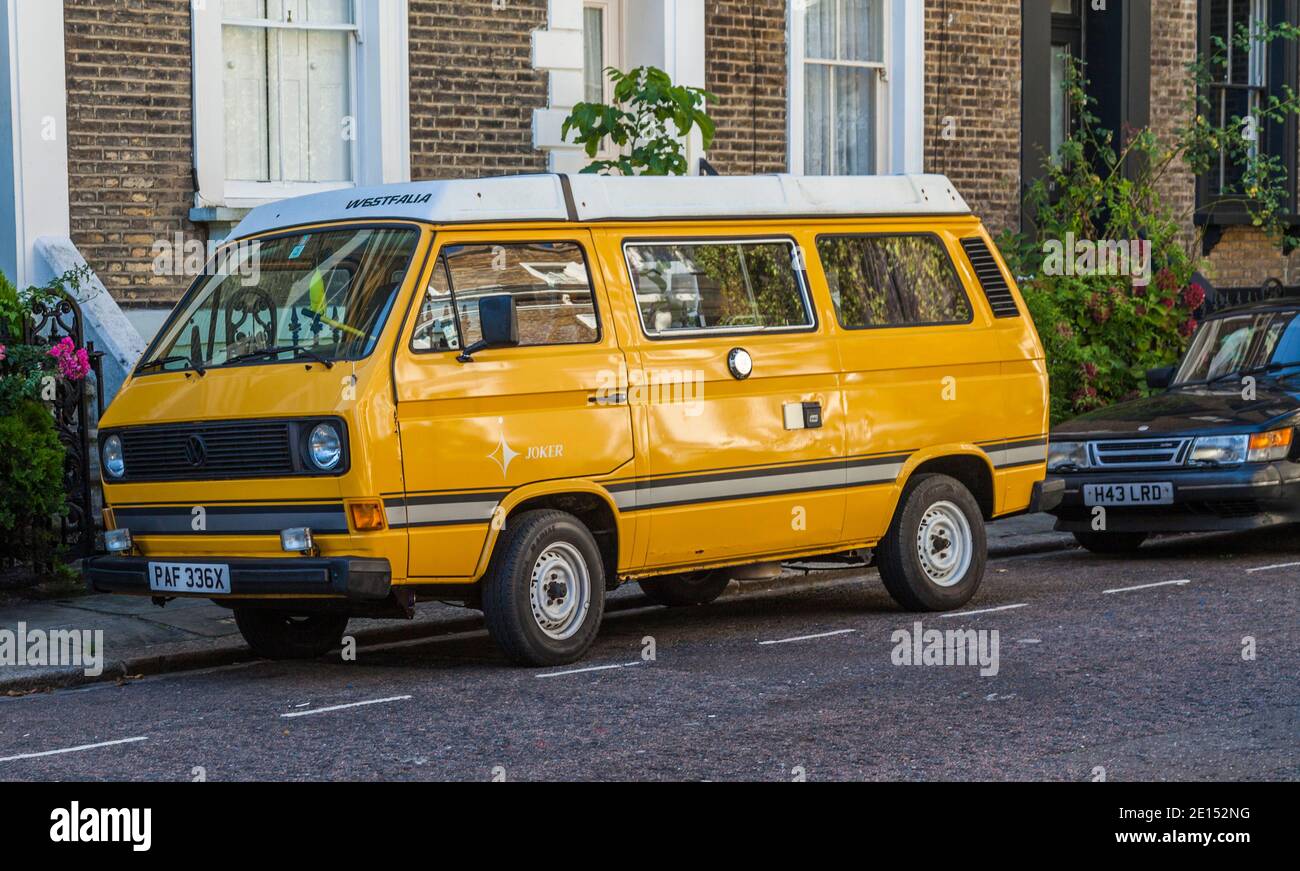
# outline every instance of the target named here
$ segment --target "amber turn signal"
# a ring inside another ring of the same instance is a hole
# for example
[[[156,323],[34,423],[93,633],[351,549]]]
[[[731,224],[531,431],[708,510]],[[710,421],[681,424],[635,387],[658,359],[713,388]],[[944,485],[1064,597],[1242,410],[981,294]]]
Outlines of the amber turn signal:
[[[350,515],[353,527],[358,532],[383,530],[385,526],[383,506],[380,502],[358,502],[349,504]]]

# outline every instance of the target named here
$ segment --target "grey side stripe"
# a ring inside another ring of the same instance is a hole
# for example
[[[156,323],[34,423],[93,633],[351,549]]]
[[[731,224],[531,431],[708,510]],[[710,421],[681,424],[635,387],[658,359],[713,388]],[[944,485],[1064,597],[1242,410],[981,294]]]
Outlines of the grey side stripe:
[[[390,528],[417,527],[464,524],[479,524],[489,522],[495,510],[508,491],[457,494],[438,496],[386,499],[384,503],[387,522]]]
[[[343,504],[298,505],[300,504],[233,506],[225,505],[203,506],[203,529],[194,529],[195,515],[191,506],[155,506],[114,508],[114,517],[119,527],[129,528],[136,535],[278,535],[282,529],[297,527],[310,527],[315,534],[346,534],[349,530]]]
[[[989,455],[995,467],[999,469],[1038,464],[1046,462],[1048,453],[1048,445],[1046,439],[1037,439],[985,444],[980,447]]]

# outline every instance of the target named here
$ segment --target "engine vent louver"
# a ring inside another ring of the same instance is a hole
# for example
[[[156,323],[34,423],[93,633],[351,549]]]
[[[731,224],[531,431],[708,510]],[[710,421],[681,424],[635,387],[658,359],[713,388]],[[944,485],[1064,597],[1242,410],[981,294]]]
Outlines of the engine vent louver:
[[[996,318],[1018,317],[1020,313],[1012,293],[993,254],[981,238],[972,237],[960,240],[962,245],[981,285],[985,296]]]

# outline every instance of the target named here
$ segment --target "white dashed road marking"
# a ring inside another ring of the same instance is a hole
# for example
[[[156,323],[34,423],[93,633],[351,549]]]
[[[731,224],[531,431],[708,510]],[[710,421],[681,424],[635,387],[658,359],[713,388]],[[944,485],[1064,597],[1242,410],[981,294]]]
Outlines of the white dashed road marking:
[[[976,610],[942,613],[938,614],[939,617],[948,618],[958,617],[1016,609],[1027,607],[1029,603],[1019,603],[1010,605]]]
[[[1134,586],[1121,588],[1117,588],[1102,590],[1103,594],[1110,594],[1140,590],[1172,585],[1185,585],[1190,583],[1190,579],[1181,579]]]
[[[1245,569],[1247,573],[1252,573],[1289,568],[1300,567],[1300,562],[1292,562],[1288,563],[1276,564]]]
[[[568,675],[591,672],[624,668],[641,665],[643,661],[635,661],[633,662],[589,667],[546,673],[536,674],[535,677],[539,679],[550,678]]]
[[[411,695],[397,696],[338,705],[280,714],[280,718],[293,718],[352,708],[396,701],[412,699]]]
[[[57,755],[82,751],[104,747],[139,742],[148,740],[148,736],[139,736],[129,738],[83,745],[67,748],[47,751],[23,754],[0,758],[0,763],[12,761]]]
[[[844,629],[834,631],[809,635],[781,639],[762,641],[758,643],[761,645],[769,645],[780,644],[810,640],[841,635],[856,632],[856,629]]]

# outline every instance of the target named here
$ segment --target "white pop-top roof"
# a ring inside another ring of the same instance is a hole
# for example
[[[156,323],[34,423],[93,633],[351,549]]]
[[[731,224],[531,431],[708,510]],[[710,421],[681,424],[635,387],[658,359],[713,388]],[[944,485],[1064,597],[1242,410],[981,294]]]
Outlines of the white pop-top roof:
[[[969,215],[969,207],[944,175],[848,176],[793,176],[789,175],[656,177],[539,174],[476,179],[409,182],[359,189],[344,189],[284,200],[253,209],[230,234],[233,239],[282,228],[332,220],[398,218],[440,224],[512,221],[590,221],[733,217],[923,215]]]

